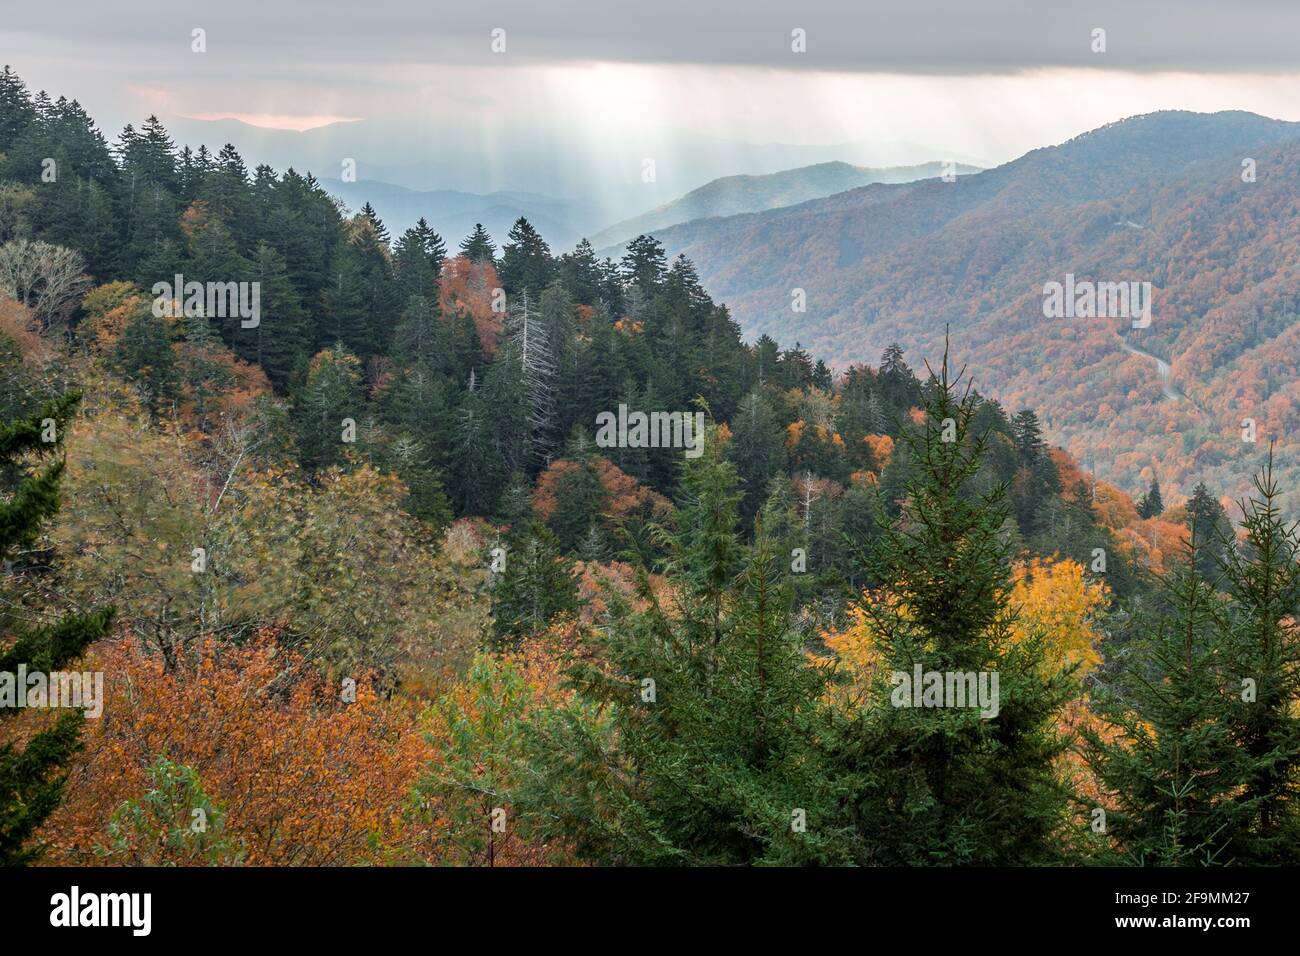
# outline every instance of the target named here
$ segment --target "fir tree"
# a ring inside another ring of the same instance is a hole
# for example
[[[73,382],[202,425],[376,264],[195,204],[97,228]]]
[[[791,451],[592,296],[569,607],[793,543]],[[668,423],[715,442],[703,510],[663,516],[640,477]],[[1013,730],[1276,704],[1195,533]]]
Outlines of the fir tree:
[[[28,739],[22,747],[13,742],[0,743],[0,866],[28,864],[41,850],[29,844],[33,834],[60,802],[67,775],[60,773],[80,747],[81,713],[69,711]],[[61,459],[36,470],[22,466],[25,456],[45,457],[60,447],[79,394],[70,393],[44,407],[38,414],[0,427],[0,458],[5,473],[20,476],[0,509],[0,558],[8,564],[38,537],[42,525],[60,509],[59,486],[64,467]],[[109,608],[69,616],[34,628],[17,623],[12,612],[4,619],[4,648],[0,653],[0,681],[12,682],[19,666],[34,674],[60,671],[80,656],[89,645],[107,635],[113,611]],[[19,712],[11,706],[0,707],[0,721]],[[29,688],[11,686],[9,692],[26,694]]]
[[[1193,536],[1182,564],[1165,583],[1167,605],[1127,661],[1127,666],[1093,693],[1093,709],[1105,722],[1105,730],[1085,729],[1090,764],[1115,806],[1106,813],[1107,842],[1102,859],[1117,852],[1123,860],[1141,865],[1188,865],[1225,864],[1233,860],[1249,821],[1250,808],[1235,800],[1244,759],[1228,732],[1233,709],[1231,660],[1224,634],[1223,608],[1199,573],[1195,556],[1199,543]]]
[[[1140,518],[1147,519],[1157,517],[1163,513],[1164,506],[1157,478],[1153,478],[1150,488],[1140,499],[1137,505],[1137,511]]]
[[[504,245],[499,274],[502,284],[508,295],[515,295],[529,289],[536,297],[550,284],[553,272],[553,264],[548,245],[525,218],[521,217],[515,222],[508,235],[508,242]]]
[[[561,555],[556,539],[544,526],[534,523],[516,535],[506,553],[505,569],[493,586],[492,599],[493,632],[498,645],[537,636],[556,618],[577,609],[577,592],[571,561]]]
[[[1186,505],[1186,515],[1185,522],[1189,530],[1195,528],[1202,543],[1197,557],[1200,574],[1209,583],[1217,587],[1221,584],[1223,562],[1232,543],[1232,526],[1222,505],[1209,491],[1204,483],[1198,483]]]
[[[294,413],[300,457],[304,468],[315,470],[341,464],[346,460],[345,430],[351,421],[351,433],[359,435],[359,423],[364,420],[366,408],[361,388],[361,375],[359,361],[339,343],[334,348],[321,352],[312,360],[311,367],[294,404]]]
[[[977,497],[969,488],[980,469],[988,436],[971,432],[978,400],[950,379],[946,356],[926,400],[924,426],[903,432],[903,447],[894,455],[911,461],[902,492],[906,503],[896,521],[883,521],[869,558],[870,573],[886,590],[863,605],[881,662],[872,699],[837,734],[836,760],[851,781],[865,775],[871,786],[856,785],[844,810],[856,829],[858,859],[889,864],[1020,864],[1051,861],[1058,853],[1055,831],[1065,820],[1066,798],[1055,777],[1054,763],[1065,747],[1055,728],[1059,712],[1076,691],[1072,673],[1047,664],[1039,638],[1012,641],[1015,612],[1009,605],[1009,555],[1002,531],[1008,512],[1004,485]],[[972,705],[914,707],[899,674],[911,681],[918,666],[923,674],[986,674],[989,688],[994,674],[1000,680],[993,715]]]
[[[466,239],[462,241],[459,247],[463,255],[473,262],[485,262],[490,263],[495,260],[496,248],[490,237],[481,223],[476,223],[473,232]]]
[[[682,507],[675,528],[660,530],[668,556],[669,597],[661,599],[642,568],[637,596],[646,609],[636,611],[616,590],[604,595],[611,609],[609,622],[591,637],[584,656],[592,663],[575,666],[570,676],[583,695],[566,707],[542,716],[533,726],[533,766],[539,768],[515,796],[542,833],[570,839],[584,858],[615,865],[843,862],[845,845],[828,811],[832,798],[816,750],[825,673],[807,662],[799,635],[791,625],[789,595],[781,582],[780,564],[763,534],[747,556],[736,537],[738,491],[735,473],[711,440],[703,457],[684,466]]]
[[[1231,550],[1222,566],[1224,585],[1231,598],[1228,623],[1229,654],[1236,671],[1231,675],[1234,706],[1229,717],[1229,737],[1242,756],[1241,786],[1234,799],[1251,814],[1246,829],[1230,852],[1238,862],[1256,865],[1294,865],[1300,861],[1300,715],[1295,708],[1300,692],[1300,525],[1283,522],[1277,503],[1279,491],[1272,473],[1272,449],[1267,464],[1255,480],[1256,495],[1241,504],[1244,547]]]

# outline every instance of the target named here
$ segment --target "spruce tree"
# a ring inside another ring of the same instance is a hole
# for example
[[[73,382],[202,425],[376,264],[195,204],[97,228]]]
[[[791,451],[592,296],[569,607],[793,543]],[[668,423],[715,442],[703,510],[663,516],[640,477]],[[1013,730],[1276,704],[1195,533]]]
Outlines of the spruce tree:
[[[321,352],[314,357],[305,381],[295,398],[294,414],[300,458],[304,469],[315,470],[342,464],[346,459],[345,433],[351,437],[359,435],[359,425],[365,418],[366,405],[361,386],[362,379],[358,359],[338,343],[334,348]]]
[[[1241,786],[1234,799],[1251,814],[1246,833],[1239,838],[1232,855],[1240,862],[1256,865],[1300,864],[1300,714],[1295,707],[1300,696],[1300,525],[1283,521],[1278,506],[1279,491],[1272,472],[1272,449],[1267,463],[1255,480],[1256,495],[1241,504],[1245,540],[1241,549],[1232,549],[1222,567],[1224,586],[1231,598],[1228,622],[1228,647],[1235,673],[1230,674],[1234,705],[1229,717],[1229,737],[1242,755]]]
[[[764,534],[747,555],[736,534],[739,493],[735,472],[713,440],[701,458],[685,464],[678,519],[659,533],[667,553],[667,595],[651,587],[646,567],[638,575],[638,610],[614,588],[603,595],[610,608],[609,619],[585,640],[581,660],[569,675],[580,695],[563,708],[541,715],[532,727],[532,766],[537,769],[516,795],[527,816],[545,835],[569,839],[583,858],[614,865],[681,864],[724,865],[774,863],[844,862],[846,844],[829,811],[834,798],[815,744],[821,727],[825,672],[807,662],[801,637],[791,622],[789,593],[783,582],[782,565]]]
[[[492,611],[493,633],[498,645],[538,636],[560,615],[574,612],[577,607],[577,587],[572,571],[572,560],[560,554],[558,542],[546,527],[535,522],[511,535],[505,556],[505,568],[492,587]]]
[[[1057,854],[1056,830],[1066,818],[1066,797],[1053,768],[1065,745],[1056,730],[1057,716],[1076,691],[1073,674],[1046,661],[1039,634],[1013,641],[1014,609],[1009,606],[1009,553],[1002,532],[1008,513],[1004,484],[980,496],[971,490],[985,453],[988,434],[971,431],[978,399],[950,378],[946,356],[926,400],[924,425],[903,432],[903,447],[894,454],[911,460],[902,491],[906,502],[897,520],[885,520],[867,558],[871,576],[882,583],[882,592],[862,604],[881,663],[870,698],[837,734],[837,761],[850,780],[870,780],[851,789],[844,812],[855,823],[857,859],[884,864],[1025,864],[1050,862]],[[946,688],[949,675],[982,674],[991,697],[993,676],[999,678],[995,705],[986,709],[967,701],[924,698],[918,707],[900,675],[912,682],[918,667],[923,675],[939,674]]]
[[[1193,533],[1181,564],[1164,583],[1167,607],[1149,625],[1148,633],[1129,654],[1125,667],[1093,692],[1092,707],[1104,722],[1101,728],[1084,730],[1089,762],[1112,804],[1105,817],[1106,846],[1101,855],[1140,865],[1193,866],[1233,862],[1249,823],[1251,808],[1237,801],[1245,753],[1236,747],[1229,731],[1232,713],[1237,709],[1232,685],[1236,679],[1221,603],[1199,572],[1196,559],[1199,542]]]
[[[1198,483],[1186,505],[1186,524],[1189,529],[1196,528],[1202,543],[1198,551],[1199,571],[1208,583],[1219,587],[1222,581],[1222,566],[1232,542],[1232,525],[1221,503],[1213,496],[1203,482]]]
[[[460,249],[463,255],[473,262],[485,262],[490,263],[495,260],[496,248],[491,238],[481,223],[476,223],[473,232],[460,243]]]
[[[554,268],[549,247],[526,218],[521,217],[515,222],[508,235],[508,242],[504,245],[499,274],[502,284],[508,295],[515,295],[527,289],[537,296],[550,284]]]
[[[1146,519],[1157,517],[1163,513],[1164,506],[1157,478],[1153,478],[1150,487],[1139,500],[1137,507],[1139,517]]]
[[[30,863],[41,850],[29,844],[33,834],[60,802],[67,775],[60,773],[80,747],[81,712],[69,711],[28,739],[23,747],[11,742],[0,744],[0,867]],[[0,508],[0,556],[7,564],[38,537],[41,528],[60,508],[59,487],[64,468],[63,460],[55,461],[38,470],[23,465],[26,456],[46,457],[60,447],[71,415],[81,396],[70,392],[32,416],[0,426],[0,459],[5,473],[20,476]],[[31,627],[16,623],[9,614],[3,622],[4,639],[0,657],[0,680],[14,681],[18,668],[50,675],[77,659],[89,645],[107,635],[113,611],[110,607],[93,612],[68,615],[52,623]],[[8,719],[18,710],[0,706],[0,720]],[[27,693],[27,687],[12,687],[15,693]]]

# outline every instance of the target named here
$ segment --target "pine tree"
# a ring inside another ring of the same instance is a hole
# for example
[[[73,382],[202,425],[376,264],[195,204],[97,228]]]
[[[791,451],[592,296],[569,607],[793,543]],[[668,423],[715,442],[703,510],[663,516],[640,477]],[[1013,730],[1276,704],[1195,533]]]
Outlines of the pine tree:
[[[1230,850],[1238,862],[1255,865],[1294,865],[1300,861],[1300,715],[1295,708],[1300,692],[1300,525],[1284,523],[1277,505],[1279,491],[1272,472],[1272,448],[1267,465],[1255,479],[1256,495],[1241,504],[1244,548],[1231,550],[1222,566],[1224,585],[1231,598],[1228,627],[1234,703],[1229,719],[1230,738],[1242,757],[1241,787],[1234,799],[1251,814],[1246,832]]]
[[[473,232],[466,239],[462,241],[459,247],[463,255],[473,262],[486,262],[490,263],[495,260],[496,248],[491,238],[481,223],[476,223]]]
[[[854,822],[858,859],[887,864],[1021,864],[1050,861],[1058,853],[1055,832],[1065,819],[1066,797],[1055,776],[1054,763],[1065,747],[1055,728],[1060,711],[1076,692],[1072,672],[1047,665],[1040,639],[1013,641],[1008,547],[1001,533],[1008,513],[1004,485],[978,497],[969,491],[984,458],[988,436],[971,432],[979,400],[949,377],[947,354],[926,398],[924,425],[903,432],[903,446],[894,456],[911,459],[902,494],[906,502],[897,520],[884,522],[868,556],[870,575],[886,589],[863,605],[881,663],[871,699],[837,733],[836,760],[851,781],[866,773],[871,786],[855,785],[844,812]],[[918,667],[923,675],[984,675],[990,696],[995,674],[999,682],[992,714],[974,704],[940,700],[918,708],[906,690]]]
[[[23,865],[38,856],[40,848],[28,845],[33,834],[60,802],[66,778],[60,772],[80,747],[81,713],[69,712],[31,737],[21,748],[14,742],[0,743],[0,866]],[[36,538],[42,526],[60,507],[59,486],[64,466],[60,459],[37,471],[21,466],[24,456],[48,456],[60,447],[79,393],[68,393],[30,418],[14,421],[0,428],[0,460],[6,473],[21,475],[0,509],[0,558],[7,563]],[[4,624],[4,648],[0,652],[0,683],[13,681],[18,668],[48,676],[72,663],[90,644],[108,635],[113,609],[107,608],[92,612],[71,615],[35,628],[15,624],[11,614]],[[0,721],[18,711],[8,706],[0,708]],[[29,688],[10,685],[11,692],[26,694]]]
[[[681,506],[675,527],[661,529],[670,594],[665,603],[642,567],[637,596],[645,610],[636,610],[615,590],[603,596],[610,606],[610,622],[588,638],[582,663],[570,673],[580,697],[565,707],[541,716],[533,726],[534,773],[515,796],[543,834],[570,839],[582,858],[615,865],[843,862],[845,847],[829,811],[834,796],[820,765],[817,745],[826,672],[808,663],[800,636],[791,624],[789,592],[782,584],[780,564],[763,534],[747,556],[736,535],[737,478],[714,441],[707,441],[704,456],[685,465]]]
[[[1105,721],[1104,730],[1085,729],[1090,764],[1115,806],[1105,814],[1107,845],[1102,858],[1117,852],[1123,860],[1141,865],[1199,865],[1232,863],[1251,815],[1248,807],[1235,801],[1244,760],[1229,733],[1234,676],[1229,646],[1225,640],[1222,607],[1198,571],[1196,557],[1199,541],[1193,536],[1182,564],[1165,583],[1167,610],[1151,623],[1149,632],[1110,682],[1094,691],[1093,710]]]
[[[534,523],[512,537],[511,546],[506,550],[505,569],[493,586],[492,599],[493,632],[498,645],[539,635],[560,615],[574,612],[577,607],[577,592],[571,560],[562,556],[556,539],[544,526]]]
[[[1163,513],[1164,506],[1157,478],[1153,478],[1150,488],[1140,499],[1137,505],[1137,511],[1140,518],[1147,519],[1157,517]]]

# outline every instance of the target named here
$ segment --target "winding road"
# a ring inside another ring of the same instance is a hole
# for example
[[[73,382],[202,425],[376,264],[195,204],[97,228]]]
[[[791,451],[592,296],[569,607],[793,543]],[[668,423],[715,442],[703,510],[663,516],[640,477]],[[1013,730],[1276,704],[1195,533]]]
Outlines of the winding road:
[[[1129,343],[1126,336],[1121,333],[1120,338],[1122,349],[1130,354],[1145,358],[1155,363],[1160,377],[1162,394],[1165,398],[1187,403],[1199,415],[1203,416],[1205,412],[1198,404],[1173,385],[1171,367],[1169,362],[1160,357],[1135,346]]]
[[[1172,382],[1171,367],[1169,362],[1155,355],[1130,344],[1124,335],[1120,335],[1122,348],[1128,353],[1146,358],[1156,363],[1161,380],[1161,388],[1163,395],[1167,398],[1177,400],[1187,400],[1186,396],[1173,387]]]

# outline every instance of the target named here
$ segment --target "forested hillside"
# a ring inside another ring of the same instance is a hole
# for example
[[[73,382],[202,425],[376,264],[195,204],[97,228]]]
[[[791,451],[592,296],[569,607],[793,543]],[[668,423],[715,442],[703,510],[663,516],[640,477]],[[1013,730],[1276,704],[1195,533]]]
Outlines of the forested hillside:
[[[747,334],[768,333],[782,341],[800,340],[834,365],[862,360],[891,341],[933,355],[947,325],[959,333],[958,354],[970,364],[981,387],[1011,407],[1026,403],[1040,412],[1051,438],[1105,477],[1135,494],[1155,477],[1181,501],[1203,479],[1234,497],[1246,493],[1272,439],[1280,475],[1300,474],[1300,454],[1294,442],[1300,396],[1293,371],[1300,361],[1297,339],[1297,126],[1244,113],[1159,113],[1127,119],[958,182],[868,187],[787,210],[676,227],[655,234],[671,253],[683,252],[694,260],[707,287],[727,300]],[[1043,288],[1068,274],[1094,281],[1150,281],[1155,292],[1150,327],[1134,330],[1126,317],[1045,319]],[[1172,365],[1173,401],[1163,389],[1156,358]],[[1257,442],[1242,442],[1242,421],[1254,419]],[[807,311],[791,311],[793,289],[804,289]],[[1126,351],[1128,342],[1152,357]]]
[[[48,726],[44,711],[5,712],[0,760],[0,857],[6,862],[269,865],[1294,863],[1300,842],[1300,676],[1298,539],[1267,471],[1244,515],[1227,512],[1213,484],[1171,509],[1154,482],[1138,504],[1047,441],[1037,413],[983,395],[984,368],[961,370],[944,344],[916,354],[887,343],[877,363],[831,372],[824,360],[763,334],[750,343],[684,257],[641,235],[618,262],[598,259],[588,241],[558,253],[525,218],[497,239],[480,228],[458,241],[424,220],[394,236],[371,206],[343,209],[310,172],[247,167],[234,147],[178,146],[154,117],[108,141],[76,102],[31,93],[8,68],[0,77],[0,414],[4,479],[4,663],[42,662],[45,642],[106,677],[102,718]],[[993,699],[955,708],[898,690],[911,673],[993,675]],[[188,282],[255,287],[257,314],[217,315]],[[609,425],[639,411],[703,422],[648,443]],[[982,332],[954,321],[951,353],[975,352]]]
[[[964,175],[979,171],[978,167],[954,163],[949,171],[942,162],[932,162],[911,166],[880,168],[862,167],[836,161],[762,175],[738,175],[717,179],[651,211],[616,224],[591,237],[592,243],[599,248],[629,241],[639,235],[654,232],[676,224],[698,219],[731,216],[793,205],[875,183],[903,183],[942,176],[947,170],[953,175]]]

